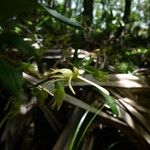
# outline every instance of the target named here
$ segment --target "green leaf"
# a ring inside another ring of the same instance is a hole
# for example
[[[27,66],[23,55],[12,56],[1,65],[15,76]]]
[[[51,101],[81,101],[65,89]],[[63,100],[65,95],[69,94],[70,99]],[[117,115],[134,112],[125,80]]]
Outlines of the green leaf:
[[[84,70],[88,73],[92,75],[94,75],[92,76],[101,81],[106,81],[107,80],[107,76],[108,74],[106,72],[99,70],[92,66],[88,65],[86,65],[85,67],[84,65]]]
[[[115,114],[117,116],[119,116],[119,112],[116,102],[115,104],[115,99],[114,98],[103,93],[101,93],[105,99],[106,100],[106,104],[108,104],[111,109],[114,115]]]
[[[15,95],[16,93],[17,95],[19,91],[21,88],[23,83],[22,72],[13,66],[5,60],[1,58],[0,59],[0,82],[6,89],[9,93]]]
[[[55,107],[56,105],[57,109],[59,109],[62,104],[63,101],[65,97],[65,92],[64,87],[61,81],[55,81],[55,85],[54,98],[54,102],[52,106]]]
[[[96,117],[102,110],[104,106],[105,105],[101,105],[98,109],[100,110],[96,111],[98,112],[94,114],[94,115],[90,120],[85,126],[85,127],[81,135],[80,136],[79,141],[78,139],[77,149],[78,149],[83,139],[84,138],[87,131],[92,123]],[[88,112],[90,111],[85,111]],[[80,130],[80,132],[81,132],[81,131]]]
[[[83,28],[79,23],[72,20],[62,15],[55,10],[48,8],[42,5],[41,5],[49,14],[58,20],[70,26],[77,28]]]
[[[27,63],[25,62],[21,62],[21,67],[20,68],[25,72],[39,79],[41,79],[41,76],[39,72],[35,70],[34,65],[28,62]]]
[[[10,18],[14,16],[24,12],[28,12],[29,10],[35,8],[32,6],[35,6],[36,2],[36,0],[1,0],[0,3],[0,24],[5,23],[3,22]]]
[[[79,122],[74,134],[73,133],[73,137],[72,137],[70,142],[68,146],[68,150],[72,150],[74,146],[75,142],[77,138],[77,137],[81,131],[80,132],[81,127],[87,116],[89,112],[90,111],[86,111],[82,117],[80,121],[81,122]]]
[[[33,88],[32,93],[33,95],[37,97],[39,103],[41,104],[45,104],[45,101],[48,97],[48,93],[42,89],[38,88]]]
[[[20,35],[13,33],[8,32],[10,33],[8,33],[6,32],[0,35],[0,42],[1,48],[0,46],[1,50],[3,50],[4,52],[6,45],[10,47],[14,47],[18,49],[19,50],[20,50],[25,54],[29,56],[37,56],[39,55],[37,50],[32,47],[31,46],[28,42],[24,41],[22,37]]]
[[[86,111],[80,120],[80,122],[79,122],[74,134],[73,135],[73,136],[69,144],[69,150],[70,150],[74,149],[72,148],[75,147],[75,141],[77,140],[77,136],[80,135],[78,140],[77,143],[77,147],[75,148],[79,149],[79,147],[87,131],[92,123],[96,117],[100,112],[104,106],[102,105],[97,112],[98,113],[94,113],[96,114],[88,121],[89,122],[84,125],[86,127],[84,127],[82,132],[81,126],[82,127],[84,122],[86,119],[89,112],[90,111]]]

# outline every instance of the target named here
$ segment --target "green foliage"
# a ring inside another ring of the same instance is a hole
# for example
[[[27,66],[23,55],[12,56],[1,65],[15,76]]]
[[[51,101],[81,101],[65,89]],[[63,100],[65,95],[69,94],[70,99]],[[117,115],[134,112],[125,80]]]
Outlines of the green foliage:
[[[118,62],[117,64],[116,62],[116,67],[118,71],[118,72],[125,73],[133,72],[136,68],[133,64],[126,62]]]
[[[33,96],[36,96],[39,103],[41,104],[45,104],[45,102],[48,97],[48,93],[42,89],[38,88],[33,88],[32,91]]]
[[[44,7],[43,8],[52,16],[60,21],[65,23],[66,24],[76,28],[82,28],[82,26],[77,22],[73,21],[62,15],[55,10],[48,8],[42,5],[40,5]]]
[[[5,87],[8,92],[13,95],[17,95],[20,90],[22,87],[23,83],[22,72],[18,69],[16,68],[5,60],[6,59],[0,58],[0,80],[1,84]]]
[[[143,54],[147,54],[149,51],[149,49],[145,48],[137,48],[139,49],[135,49],[128,51],[125,52],[125,55],[129,56],[134,55],[141,54],[142,55]]]
[[[103,96],[105,100],[107,105],[112,109],[110,110],[114,113],[112,114],[118,117],[119,117],[119,108],[116,103],[116,100],[111,96],[105,95],[107,94],[102,93]]]
[[[1,0],[0,5],[0,86],[0,98],[4,99],[8,102],[5,116],[2,123],[20,112],[20,109],[23,104],[28,108],[32,109],[32,97],[36,97],[37,101],[36,106],[43,105],[49,103],[49,99],[52,104],[52,107],[57,109],[64,108],[62,104],[64,100],[70,104],[65,103],[65,111],[72,110],[73,106],[85,109],[86,113],[82,116],[71,141],[70,149],[73,149],[74,144],[78,142],[78,148],[89,128],[92,124],[97,115],[101,116],[101,119],[113,125],[120,130],[124,131],[128,130],[127,134],[131,132],[130,136],[134,134],[139,131],[138,127],[142,128],[136,142],[147,138],[147,134],[148,126],[146,120],[143,116],[149,110],[143,106],[139,106],[136,100],[141,97],[140,92],[138,94],[127,92],[128,89],[124,92],[122,87],[120,91],[118,86],[124,86],[115,82],[109,82],[108,68],[112,65],[118,72],[125,73],[132,72],[136,67],[130,58],[137,57],[142,54],[145,58],[149,51],[148,36],[148,10],[149,6],[146,1],[132,1],[131,14],[129,17],[131,22],[125,23],[123,20],[125,1],[118,1],[117,4],[115,0],[109,1],[94,1],[93,7],[94,9],[92,26],[88,27],[84,30],[78,30],[83,28],[79,22],[82,22],[85,14],[83,12],[83,5],[80,0],[72,1],[40,1],[41,5],[35,0]],[[104,103],[104,109],[107,104],[107,110],[100,113],[101,109],[99,110],[88,103],[88,92],[84,90],[85,86],[89,88],[89,85],[96,88],[96,92],[93,88],[90,92],[94,95],[98,96],[99,104]],[[78,55],[78,49],[83,49],[87,52],[99,48],[99,53],[95,53],[96,57],[87,61],[86,53],[84,60],[80,61]],[[59,121],[59,117],[55,116],[51,111],[42,109],[44,115],[48,117],[48,121],[50,125],[61,124],[62,128],[59,128],[57,133],[61,133],[59,129],[65,128]],[[36,61],[36,65],[40,68],[45,62],[48,68],[54,68],[50,72],[46,69],[49,74],[48,78],[34,68],[34,66],[30,63],[32,60]],[[64,56],[64,52],[57,53],[57,50],[63,48],[68,51],[67,47],[72,47],[76,49],[74,54],[70,51]],[[81,129],[87,119],[87,115],[90,111],[95,114],[85,126],[83,133]],[[40,59],[44,50],[46,51],[52,48],[56,53],[50,54],[51,58],[49,60],[49,54],[45,53],[43,58]],[[97,64],[103,63],[107,73],[94,67]],[[74,64],[86,72],[80,76],[78,68],[68,69]],[[148,96],[147,90],[143,95],[147,98],[140,101],[147,103],[149,94]],[[70,95],[67,88],[65,90],[66,82],[74,96]],[[108,89],[100,85],[102,81],[109,85]],[[62,58],[57,61],[54,56],[58,54]],[[39,46],[39,49],[35,49],[30,45],[34,44]],[[66,114],[61,112],[60,116],[68,117],[70,114]],[[139,47],[127,52],[126,48]],[[132,121],[132,125],[125,119],[129,117]],[[119,109],[123,109],[124,115],[121,116]],[[87,74],[91,75],[90,79],[86,78]],[[72,85],[71,80],[78,81]],[[24,41],[24,38],[30,40],[30,42]],[[48,97],[48,92],[54,99]],[[130,99],[134,99],[130,106]],[[79,98],[86,95],[81,101]],[[76,86],[76,94],[73,88]],[[26,76],[22,77],[24,71]],[[140,114],[139,110],[145,113]],[[77,56],[72,59],[72,55]],[[26,117],[33,117],[31,112],[31,115]],[[115,61],[114,64],[109,63]],[[26,78],[25,82],[22,78]],[[147,84],[143,86],[149,87]],[[82,136],[78,139],[78,135]],[[122,133],[117,132],[122,136]],[[117,117],[121,118],[120,121]],[[101,58],[98,60],[95,58]],[[122,104],[120,102],[122,98]],[[109,108],[109,114],[107,111]],[[140,140],[140,134],[142,138]],[[117,101],[118,96],[119,100]]]
[[[34,49],[28,42],[24,41],[22,37],[19,35],[14,33],[8,32],[6,33],[2,33],[0,36],[0,42],[1,50],[5,51],[7,47],[8,48],[16,48],[25,54],[30,57],[38,57],[39,55],[39,54],[38,50]]]
[[[83,67],[86,72],[92,75],[94,75],[92,76],[101,81],[106,81],[107,79],[107,75],[109,74],[105,72],[97,69],[95,67],[88,65],[87,65]]]
[[[21,62],[20,69],[25,72],[39,79],[41,79],[41,74],[37,71],[35,70],[35,66],[32,64],[28,62],[29,63]]]
[[[73,150],[75,143],[77,137],[80,132],[81,127],[86,118],[88,114],[88,111],[86,111],[82,117],[80,121],[81,122],[79,122],[74,134],[73,133],[73,137],[71,139],[69,144],[68,145],[68,150]]]
[[[81,129],[84,123],[87,118],[87,116],[89,113],[89,111],[86,111],[79,122],[75,131],[72,138],[71,139],[68,147],[70,147],[67,149],[71,150],[75,147],[78,149],[79,149],[81,143],[84,137],[90,126],[91,125],[98,114],[99,113],[101,113],[99,112],[103,110],[101,109],[105,106],[101,106],[97,112],[97,113],[95,113],[91,119],[86,123],[84,128],[83,131]],[[75,142],[77,142],[77,145],[75,146]],[[79,140],[77,137],[80,135]]]

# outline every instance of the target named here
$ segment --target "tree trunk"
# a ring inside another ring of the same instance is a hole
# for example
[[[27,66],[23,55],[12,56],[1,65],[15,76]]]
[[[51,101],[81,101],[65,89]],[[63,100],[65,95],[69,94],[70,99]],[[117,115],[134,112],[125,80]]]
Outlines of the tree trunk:
[[[123,21],[125,24],[129,23],[129,19],[131,11],[131,0],[125,0],[125,7],[124,12]]]
[[[88,27],[90,27],[92,25],[93,19],[93,6],[94,0],[84,0],[83,3],[84,10],[83,13],[83,24]]]

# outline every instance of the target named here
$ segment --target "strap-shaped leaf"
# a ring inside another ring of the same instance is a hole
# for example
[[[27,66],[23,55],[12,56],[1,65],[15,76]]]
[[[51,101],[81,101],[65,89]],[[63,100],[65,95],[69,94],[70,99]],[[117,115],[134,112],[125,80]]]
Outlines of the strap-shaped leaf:
[[[116,103],[115,104],[115,99],[113,97],[109,96],[104,93],[100,93],[104,96],[106,103],[107,104],[108,104],[111,109],[114,115],[115,114],[117,116],[119,116],[119,110]]]
[[[70,26],[77,28],[82,28],[82,27],[79,23],[68,18],[62,15],[55,10],[53,9],[48,8],[42,5],[41,5],[50,15],[62,22]]]
[[[9,93],[14,95],[18,93],[21,88],[23,83],[22,72],[13,66],[5,60],[1,58],[0,59],[0,82],[1,84]]]

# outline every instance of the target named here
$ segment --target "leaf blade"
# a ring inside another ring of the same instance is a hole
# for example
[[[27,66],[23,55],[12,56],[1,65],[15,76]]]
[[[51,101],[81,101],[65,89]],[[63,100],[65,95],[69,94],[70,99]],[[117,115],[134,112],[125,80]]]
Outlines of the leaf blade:
[[[73,27],[81,29],[79,28],[83,28],[79,23],[68,18],[62,15],[55,10],[53,9],[48,8],[40,4],[48,13],[56,19],[68,25]]]
[[[13,33],[9,32],[5,32],[1,34],[0,35],[0,50],[5,51],[5,45],[7,45],[11,47],[13,46],[14,47],[21,51],[28,56],[31,56],[29,57],[33,56],[38,57],[39,55],[38,51],[31,46],[28,42],[24,41],[22,37],[20,35]],[[4,44],[4,49],[3,47]]]
[[[115,99],[109,95],[109,96],[104,93],[101,93],[106,101],[106,105],[107,103],[114,115],[115,114],[117,116],[119,116],[119,110],[116,103],[115,104]]]
[[[21,88],[23,84],[22,72],[3,59],[1,57],[0,62],[0,82],[9,93],[14,95],[18,93]]]

